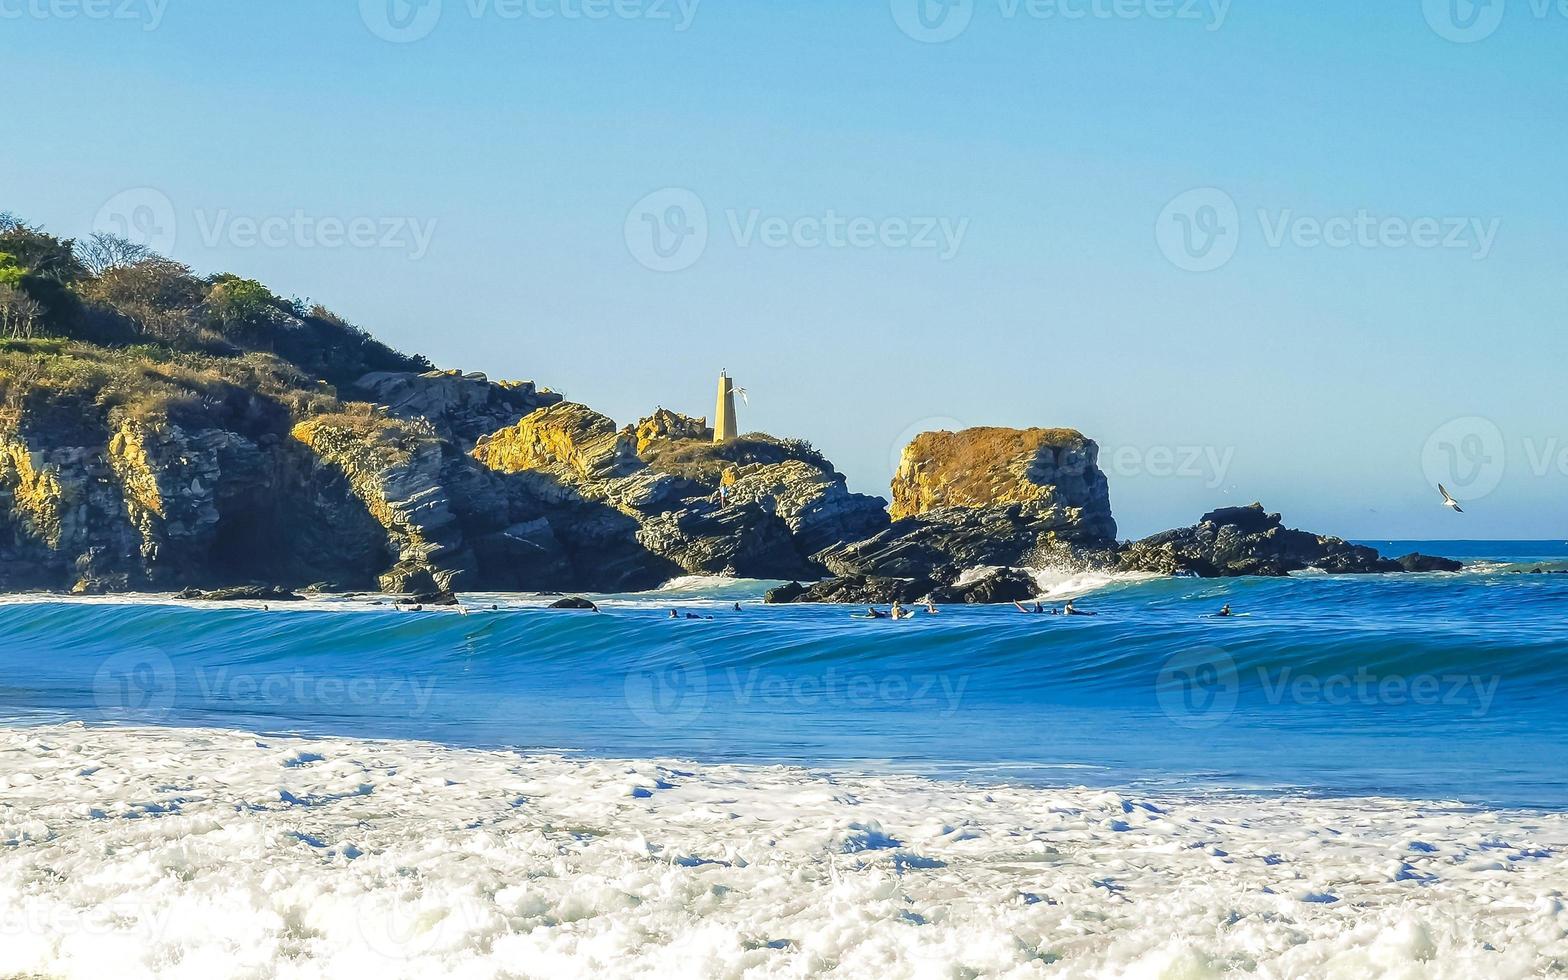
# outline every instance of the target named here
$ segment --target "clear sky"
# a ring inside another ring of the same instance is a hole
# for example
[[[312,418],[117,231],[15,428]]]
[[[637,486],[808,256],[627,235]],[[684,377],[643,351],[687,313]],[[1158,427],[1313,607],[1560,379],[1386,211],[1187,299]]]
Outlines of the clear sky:
[[[202,272],[232,271],[331,306],[401,348],[425,353],[440,365],[540,381],[627,423],[658,405],[709,415],[720,367],[751,392],[741,427],[812,439],[864,491],[883,494],[900,445],[923,427],[1073,425],[1098,440],[1124,536],[1186,523],[1211,507],[1260,499],[1296,526],[1354,537],[1568,537],[1568,14],[1539,0],[1325,0],[948,0],[794,0],[336,0],[0,0],[0,52],[9,81],[0,151],[0,205],[67,236],[118,225],[150,238]],[[1441,478],[1467,503],[1464,517],[1442,510],[1432,484]]]

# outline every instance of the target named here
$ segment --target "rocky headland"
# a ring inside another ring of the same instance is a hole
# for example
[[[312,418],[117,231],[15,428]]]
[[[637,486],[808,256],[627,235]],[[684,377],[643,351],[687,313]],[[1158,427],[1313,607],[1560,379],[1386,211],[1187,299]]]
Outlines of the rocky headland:
[[[1213,511],[1193,526],[1120,543],[1096,443],[1075,430],[986,428],[921,434],[906,448],[888,500],[850,492],[842,475],[807,442],[755,433],[717,444],[706,421],[661,408],[626,426],[536,384],[442,370],[391,349],[324,308],[278,297],[258,283],[224,275],[208,277],[101,236],[85,247],[0,216],[0,313],[10,335],[0,340],[0,590],[178,591],[209,598],[363,590],[436,597],[458,590],[641,591],[685,573],[793,580],[773,600],[1004,602],[1033,594],[1027,569],[1051,566],[1205,576],[1282,575],[1312,567],[1338,573],[1452,570],[1454,563],[1415,554],[1395,561],[1335,538],[1288,529],[1259,505]]]

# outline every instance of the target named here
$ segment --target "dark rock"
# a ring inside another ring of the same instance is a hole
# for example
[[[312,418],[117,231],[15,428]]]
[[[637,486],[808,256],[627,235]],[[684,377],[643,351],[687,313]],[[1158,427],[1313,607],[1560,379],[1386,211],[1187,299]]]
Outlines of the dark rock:
[[[769,604],[788,604],[798,602],[809,589],[798,582],[791,583],[771,589],[765,594],[764,601]]]
[[[836,575],[923,576],[950,584],[970,569],[992,566],[1013,567],[1041,567],[1071,559],[1089,549],[1112,547],[1110,542],[1091,541],[1078,544],[1078,527],[1072,517],[1045,517],[1020,505],[984,508],[951,508],[901,520],[869,539],[833,546],[814,556]]]
[[[400,605],[441,606],[455,606],[459,604],[457,594],[445,590],[399,597],[395,604]]]
[[[896,601],[912,603],[923,599],[936,587],[936,583],[924,578],[911,579],[867,576],[846,576],[818,582],[798,592],[786,587],[769,594],[768,602],[864,604],[869,605],[887,604]]]
[[[997,569],[962,585],[939,586],[930,595],[932,601],[940,603],[1000,604],[1033,600],[1041,593],[1038,584],[1030,574],[1018,569]]]
[[[1407,572],[1427,573],[1436,572],[1459,572],[1465,567],[1462,562],[1442,557],[1424,555],[1419,553],[1412,553],[1395,559],[1396,563]]]
[[[1335,574],[1361,574],[1400,571],[1400,565],[1381,557],[1375,550],[1339,539],[1284,528],[1279,514],[1268,514],[1259,503],[1244,507],[1225,508],[1208,513],[1196,526],[1166,531],[1127,545],[1116,563],[1121,570],[1204,577],[1267,576],[1277,577],[1312,568]]]
[[[568,597],[556,601],[547,607],[551,609],[593,611],[598,612],[598,607],[592,602],[585,598],[579,597]]]
[[[673,561],[689,574],[708,574],[760,578],[784,578],[809,577],[815,569],[798,550],[785,522],[755,505],[718,506],[702,500],[682,509],[656,514],[645,519],[635,539],[651,552]]]

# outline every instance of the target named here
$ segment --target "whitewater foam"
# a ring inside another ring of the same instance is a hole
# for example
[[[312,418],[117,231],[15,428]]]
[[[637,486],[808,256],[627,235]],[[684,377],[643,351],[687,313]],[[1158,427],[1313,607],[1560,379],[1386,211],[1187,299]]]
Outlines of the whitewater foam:
[[[853,776],[806,769],[570,758],[444,747],[423,742],[271,737],[216,730],[66,726],[0,728],[0,974],[187,976],[767,976],[1210,976],[1232,971],[1265,975],[1520,976],[1549,971],[1568,958],[1568,815],[1392,800],[1167,796],[938,782],[907,776]]]

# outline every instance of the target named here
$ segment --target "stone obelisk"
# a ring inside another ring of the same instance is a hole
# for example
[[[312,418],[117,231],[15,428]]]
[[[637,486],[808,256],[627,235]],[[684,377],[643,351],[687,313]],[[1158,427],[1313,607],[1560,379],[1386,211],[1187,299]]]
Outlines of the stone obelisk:
[[[732,379],[725,372],[721,372],[713,427],[715,443],[723,443],[734,440],[738,435],[735,404],[735,391]]]

